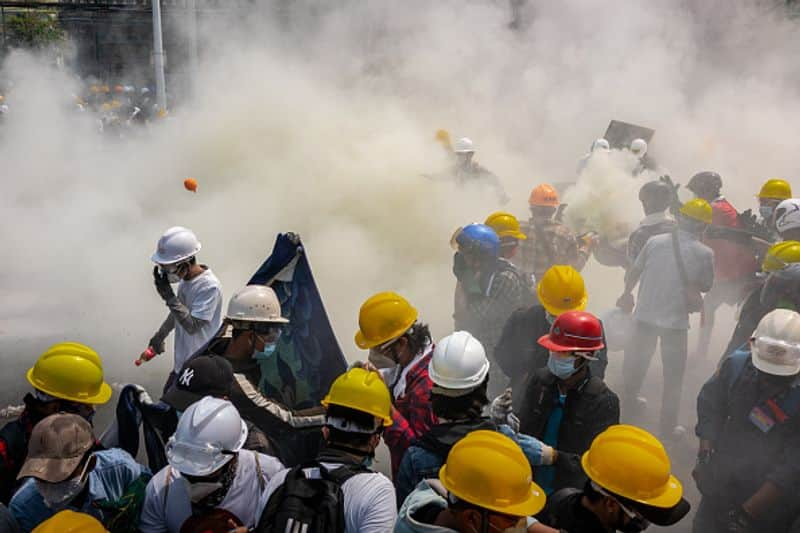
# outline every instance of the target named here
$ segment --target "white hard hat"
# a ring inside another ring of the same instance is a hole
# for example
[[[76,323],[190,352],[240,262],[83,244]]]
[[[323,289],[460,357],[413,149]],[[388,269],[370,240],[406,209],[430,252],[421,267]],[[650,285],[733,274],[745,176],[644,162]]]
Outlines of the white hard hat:
[[[593,143],[591,149],[591,153],[599,150],[610,151],[610,145],[608,141],[604,138],[597,138]]]
[[[632,141],[630,145],[630,151],[634,154],[640,157],[644,156],[647,152],[648,148],[647,142],[642,139],[638,138]]]
[[[254,322],[288,323],[289,320],[281,316],[281,307],[277,296],[273,289],[264,285],[248,285],[234,294],[230,299],[227,310],[226,319]]]
[[[429,367],[429,376],[434,384],[442,388],[461,391],[465,394],[482,384],[489,371],[490,364],[482,344],[467,331],[457,331],[437,343]]]
[[[800,228],[800,199],[796,198],[792,198],[781,201],[775,209],[775,226],[778,232],[782,233],[788,230]]]
[[[785,309],[776,309],[763,317],[754,332],[751,347],[753,365],[759,370],[765,373],[778,376],[792,376],[800,373],[800,313]]]
[[[222,399],[206,396],[188,407],[181,416],[175,432],[166,445],[166,456],[170,465],[183,474],[194,476],[206,476],[218,470],[233,458],[233,453],[241,450],[248,436],[248,430],[239,413],[232,403]]]
[[[201,248],[201,244],[194,233],[190,230],[183,227],[177,226],[168,229],[158,241],[156,252],[151,256],[151,260],[155,263],[163,265],[174,264],[194,256],[198,253]]]
[[[475,153],[474,145],[473,141],[466,137],[462,137],[456,141],[453,151],[456,153]]]

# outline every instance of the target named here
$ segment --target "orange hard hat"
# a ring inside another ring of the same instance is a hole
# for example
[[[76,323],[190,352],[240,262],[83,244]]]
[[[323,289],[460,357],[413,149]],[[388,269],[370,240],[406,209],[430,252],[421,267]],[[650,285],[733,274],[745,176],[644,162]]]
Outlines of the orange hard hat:
[[[529,206],[535,206],[558,207],[560,204],[559,195],[555,188],[549,184],[540,184],[533,189],[529,198]]]
[[[193,192],[197,192],[198,184],[198,182],[193,178],[188,178],[184,180],[184,187],[189,191]]]

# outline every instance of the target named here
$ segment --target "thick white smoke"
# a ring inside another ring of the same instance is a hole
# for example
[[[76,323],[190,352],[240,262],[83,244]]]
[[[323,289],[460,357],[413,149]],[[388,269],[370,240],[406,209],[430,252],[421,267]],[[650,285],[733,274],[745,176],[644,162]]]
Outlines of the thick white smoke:
[[[655,2],[584,0],[528,1],[520,30],[510,31],[508,5],[498,0],[413,0],[405,2],[286,2],[217,24],[206,15],[201,25],[202,59],[192,98],[179,104],[169,119],[123,142],[107,142],[97,134],[91,117],[73,112],[69,103],[78,86],[68,73],[55,71],[45,61],[20,52],[9,57],[0,76],[15,82],[0,142],[3,193],[0,197],[0,230],[6,258],[0,282],[5,304],[0,315],[3,360],[10,362],[4,388],[17,399],[27,388],[21,373],[51,340],[73,338],[97,347],[106,361],[110,380],[161,383],[171,362],[168,356],[137,370],[131,363],[166,313],[152,287],[149,256],[161,231],[174,224],[194,228],[205,246],[199,257],[217,272],[228,296],[244,283],[270,250],[276,233],[292,229],[302,235],[342,346],[350,358],[360,357],[351,340],[360,303],[373,292],[397,289],[417,305],[437,338],[450,332],[452,311],[451,234],[458,225],[481,220],[499,207],[490,191],[466,191],[422,177],[446,169],[447,158],[432,136],[439,127],[475,140],[478,161],[498,175],[512,198],[507,209],[524,218],[528,192],[536,183],[572,181],[578,159],[614,118],[656,129],[650,153],[681,183],[699,169],[716,169],[725,179],[724,191],[740,210],[753,206],[759,184],[768,177],[796,178],[800,68],[796,58],[800,34],[778,3],[734,0]],[[633,224],[642,216],[636,196],[639,184],[615,174],[595,187],[581,186],[569,201],[591,220],[594,206],[603,202],[603,225]],[[611,307],[621,287],[621,272],[591,263],[585,269],[594,311]],[[181,187],[189,175],[200,181],[200,192],[195,196]],[[719,321],[725,337],[732,324]]]

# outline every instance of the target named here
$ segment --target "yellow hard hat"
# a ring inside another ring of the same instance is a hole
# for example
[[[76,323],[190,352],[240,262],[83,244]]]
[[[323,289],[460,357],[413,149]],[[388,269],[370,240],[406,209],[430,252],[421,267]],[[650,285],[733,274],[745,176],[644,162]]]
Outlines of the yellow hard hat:
[[[360,308],[359,317],[359,330],[355,335],[355,344],[362,349],[368,349],[378,346],[403,335],[417,320],[418,312],[405,298],[393,292],[382,292],[374,295],[365,301]]]
[[[585,309],[588,298],[583,278],[579,272],[570,265],[553,265],[543,275],[537,286],[538,299],[547,312],[556,316],[569,311],[581,311]]]
[[[695,198],[688,201],[680,208],[680,213],[689,218],[708,224],[712,224],[713,214],[711,206],[706,200],[699,198]]]
[[[772,245],[767,252],[762,263],[762,271],[769,273],[775,272],[781,270],[787,265],[791,263],[796,263],[800,262],[800,242],[796,241],[783,241]]]
[[[388,389],[380,375],[376,372],[357,367],[354,367],[337,378],[332,384],[328,393],[321,403],[324,407],[335,405],[352,409],[370,414],[382,421],[385,427],[391,426],[393,422],[391,416],[392,399]]]
[[[790,184],[785,180],[777,178],[773,178],[764,183],[757,197],[763,199],[775,199],[784,200],[792,197],[792,192]]]
[[[59,512],[47,520],[43,522],[34,529],[32,533],[107,533],[106,528],[97,519],[90,515],[69,510],[64,510]]]
[[[681,482],[671,474],[671,462],[661,442],[645,430],[629,425],[615,425],[609,427],[595,438],[589,449],[582,457],[581,461],[583,469],[589,478],[602,488],[614,494],[642,504],[660,508],[672,508],[680,502],[683,494]]]
[[[110,399],[112,392],[111,388],[104,380],[102,363],[98,354],[91,348],[82,344],[73,342],[64,342],[52,346],[40,356],[33,367],[28,370],[26,377],[30,384],[38,390],[55,397],[71,401],[87,404],[104,404]]]
[[[543,490],[533,482],[531,466],[519,446],[509,438],[496,431],[484,430],[475,430],[460,440],[450,450],[446,462],[439,471],[439,478],[443,485],[451,494],[464,501],[482,508],[503,514],[522,517],[537,514],[544,506],[546,498]]]
[[[515,216],[506,212],[496,212],[488,216],[484,224],[492,228],[500,238],[509,237],[519,240],[526,240],[527,236],[521,232],[519,222]]]

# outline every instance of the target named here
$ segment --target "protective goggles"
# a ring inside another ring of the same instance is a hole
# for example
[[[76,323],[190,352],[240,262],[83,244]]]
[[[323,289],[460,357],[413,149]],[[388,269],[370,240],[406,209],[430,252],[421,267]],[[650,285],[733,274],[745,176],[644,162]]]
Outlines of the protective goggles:
[[[175,436],[171,437],[166,446],[166,453],[169,463],[178,470],[182,472],[185,470],[189,473],[195,473],[202,472],[206,474],[210,473],[219,468],[229,461],[236,453],[236,452],[219,448],[219,447],[208,444],[202,446],[189,443],[175,441]]]
[[[592,488],[597,492],[606,496],[614,500],[628,517],[631,520],[636,522],[643,526],[643,528],[647,528],[651,523],[642,515],[634,510],[627,507],[621,502],[617,496],[607,491],[593,481],[591,483]]]
[[[768,337],[753,337],[751,340],[755,351],[759,359],[765,362],[780,366],[792,366],[797,364],[800,359],[800,347],[796,344]]]

